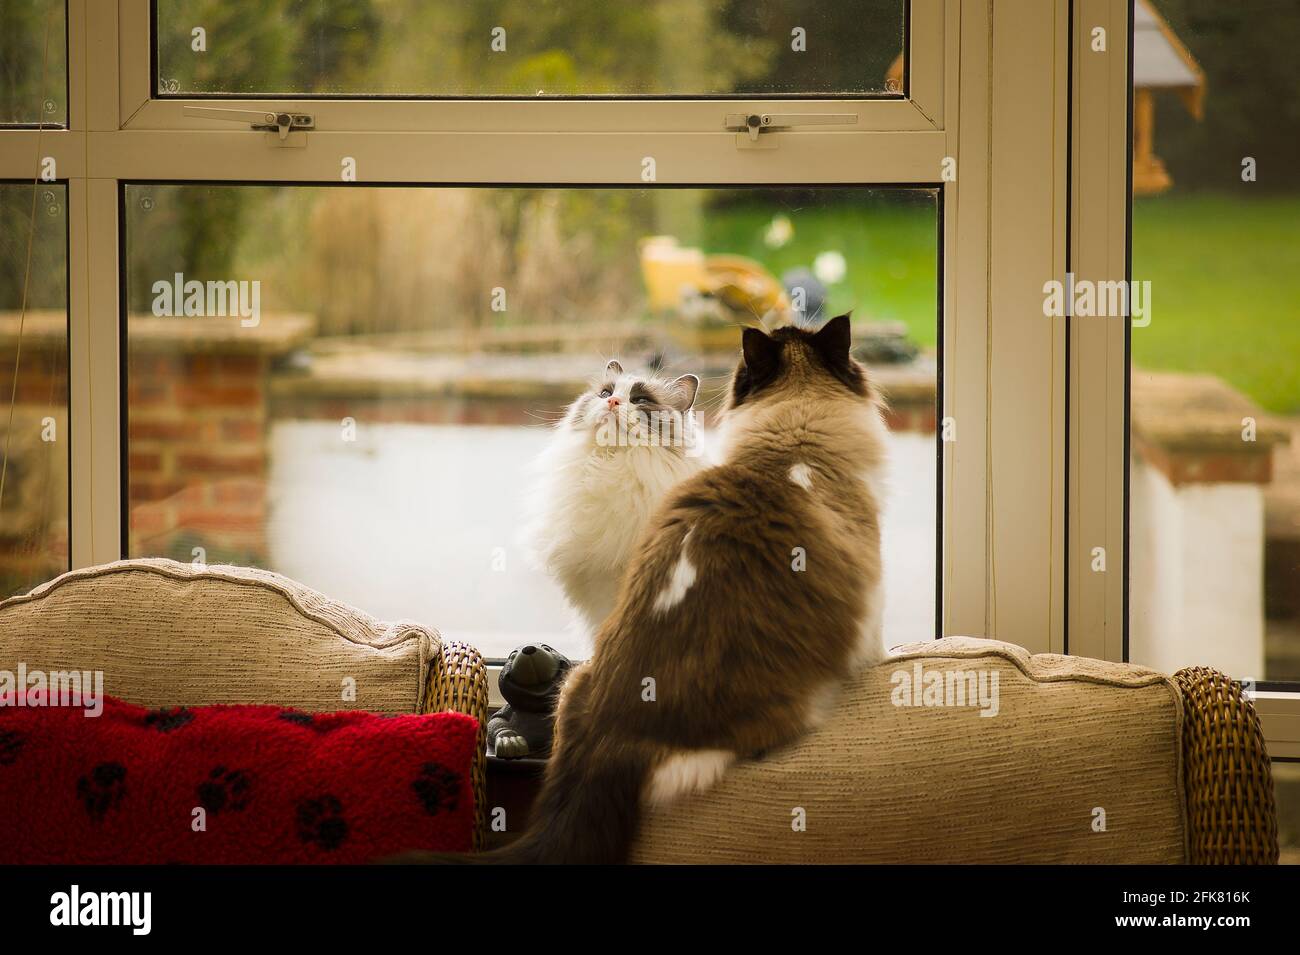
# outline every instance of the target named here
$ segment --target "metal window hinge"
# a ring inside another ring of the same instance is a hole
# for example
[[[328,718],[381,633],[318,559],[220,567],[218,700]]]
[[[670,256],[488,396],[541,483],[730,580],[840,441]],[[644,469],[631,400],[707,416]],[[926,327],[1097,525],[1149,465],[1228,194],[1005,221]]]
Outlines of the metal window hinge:
[[[264,111],[189,106],[185,106],[182,114],[202,119],[248,124],[252,130],[278,134],[278,140],[273,140],[274,144],[289,147],[300,147],[306,145],[305,133],[314,129],[314,117],[308,114],[268,110]]]
[[[857,114],[807,114],[735,113],[725,115],[724,129],[738,133],[736,140],[737,148],[777,148],[776,137],[764,137],[760,140],[760,135],[794,127],[821,125],[856,125],[858,118]]]

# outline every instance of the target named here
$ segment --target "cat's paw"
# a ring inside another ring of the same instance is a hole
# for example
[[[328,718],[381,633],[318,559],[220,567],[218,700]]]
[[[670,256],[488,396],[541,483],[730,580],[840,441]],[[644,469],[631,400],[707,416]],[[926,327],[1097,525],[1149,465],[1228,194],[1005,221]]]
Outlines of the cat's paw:
[[[518,758],[528,755],[529,747],[527,740],[521,735],[509,730],[505,730],[497,735],[494,745],[494,752],[497,757],[506,758]]]

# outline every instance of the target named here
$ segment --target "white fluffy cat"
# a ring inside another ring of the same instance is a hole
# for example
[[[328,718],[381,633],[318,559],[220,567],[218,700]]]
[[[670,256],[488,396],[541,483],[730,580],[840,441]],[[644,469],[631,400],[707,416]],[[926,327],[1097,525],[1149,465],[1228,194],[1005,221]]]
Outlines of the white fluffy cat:
[[[619,582],[647,521],[670,488],[705,465],[699,453],[692,409],[700,380],[692,374],[670,380],[627,373],[617,361],[610,361],[602,375],[570,405],[552,440],[537,460],[526,538],[539,564],[556,578],[589,631],[594,634],[614,606]]]

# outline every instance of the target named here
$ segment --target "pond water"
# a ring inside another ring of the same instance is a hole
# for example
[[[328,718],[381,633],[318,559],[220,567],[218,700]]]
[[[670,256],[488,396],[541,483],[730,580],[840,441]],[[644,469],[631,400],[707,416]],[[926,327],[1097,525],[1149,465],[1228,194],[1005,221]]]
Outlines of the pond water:
[[[473,643],[489,658],[501,657],[523,642],[545,641],[578,658],[587,654],[586,638],[574,627],[560,591],[546,574],[529,566],[519,541],[527,466],[549,439],[545,427],[384,424],[357,427],[355,441],[343,441],[338,423],[294,420],[276,422],[271,433],[269,567],[386,620],[412,619],[438,629],[446,638]],[[891,480],[883,532],[886,575],[886,643],[895,645],[934,637],[935,524],[934,435],[891,434]]]

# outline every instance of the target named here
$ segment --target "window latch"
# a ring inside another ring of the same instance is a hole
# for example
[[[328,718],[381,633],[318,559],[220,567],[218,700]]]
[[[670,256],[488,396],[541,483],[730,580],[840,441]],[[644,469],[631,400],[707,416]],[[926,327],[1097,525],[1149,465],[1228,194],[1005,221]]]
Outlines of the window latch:
[[[308,114],[269,110],[265,111],[187,106],[182,108],[184,115],[202,119],[246,124],[253,130],[278,134],[278,146],[305,146],[305,134],[290,138],[293,133],[303,134],[314,129],[314,117]]]
[[[808,114],[734,113],[725,115],[724,129],[741,134],[736,136],[737,148],[776,148],[776,142],[773,138],[769,144],[760,145],[760,134],[797,127],[821,125],[856,125],[858,118],[857,114],[844,114],[820,113]]]

